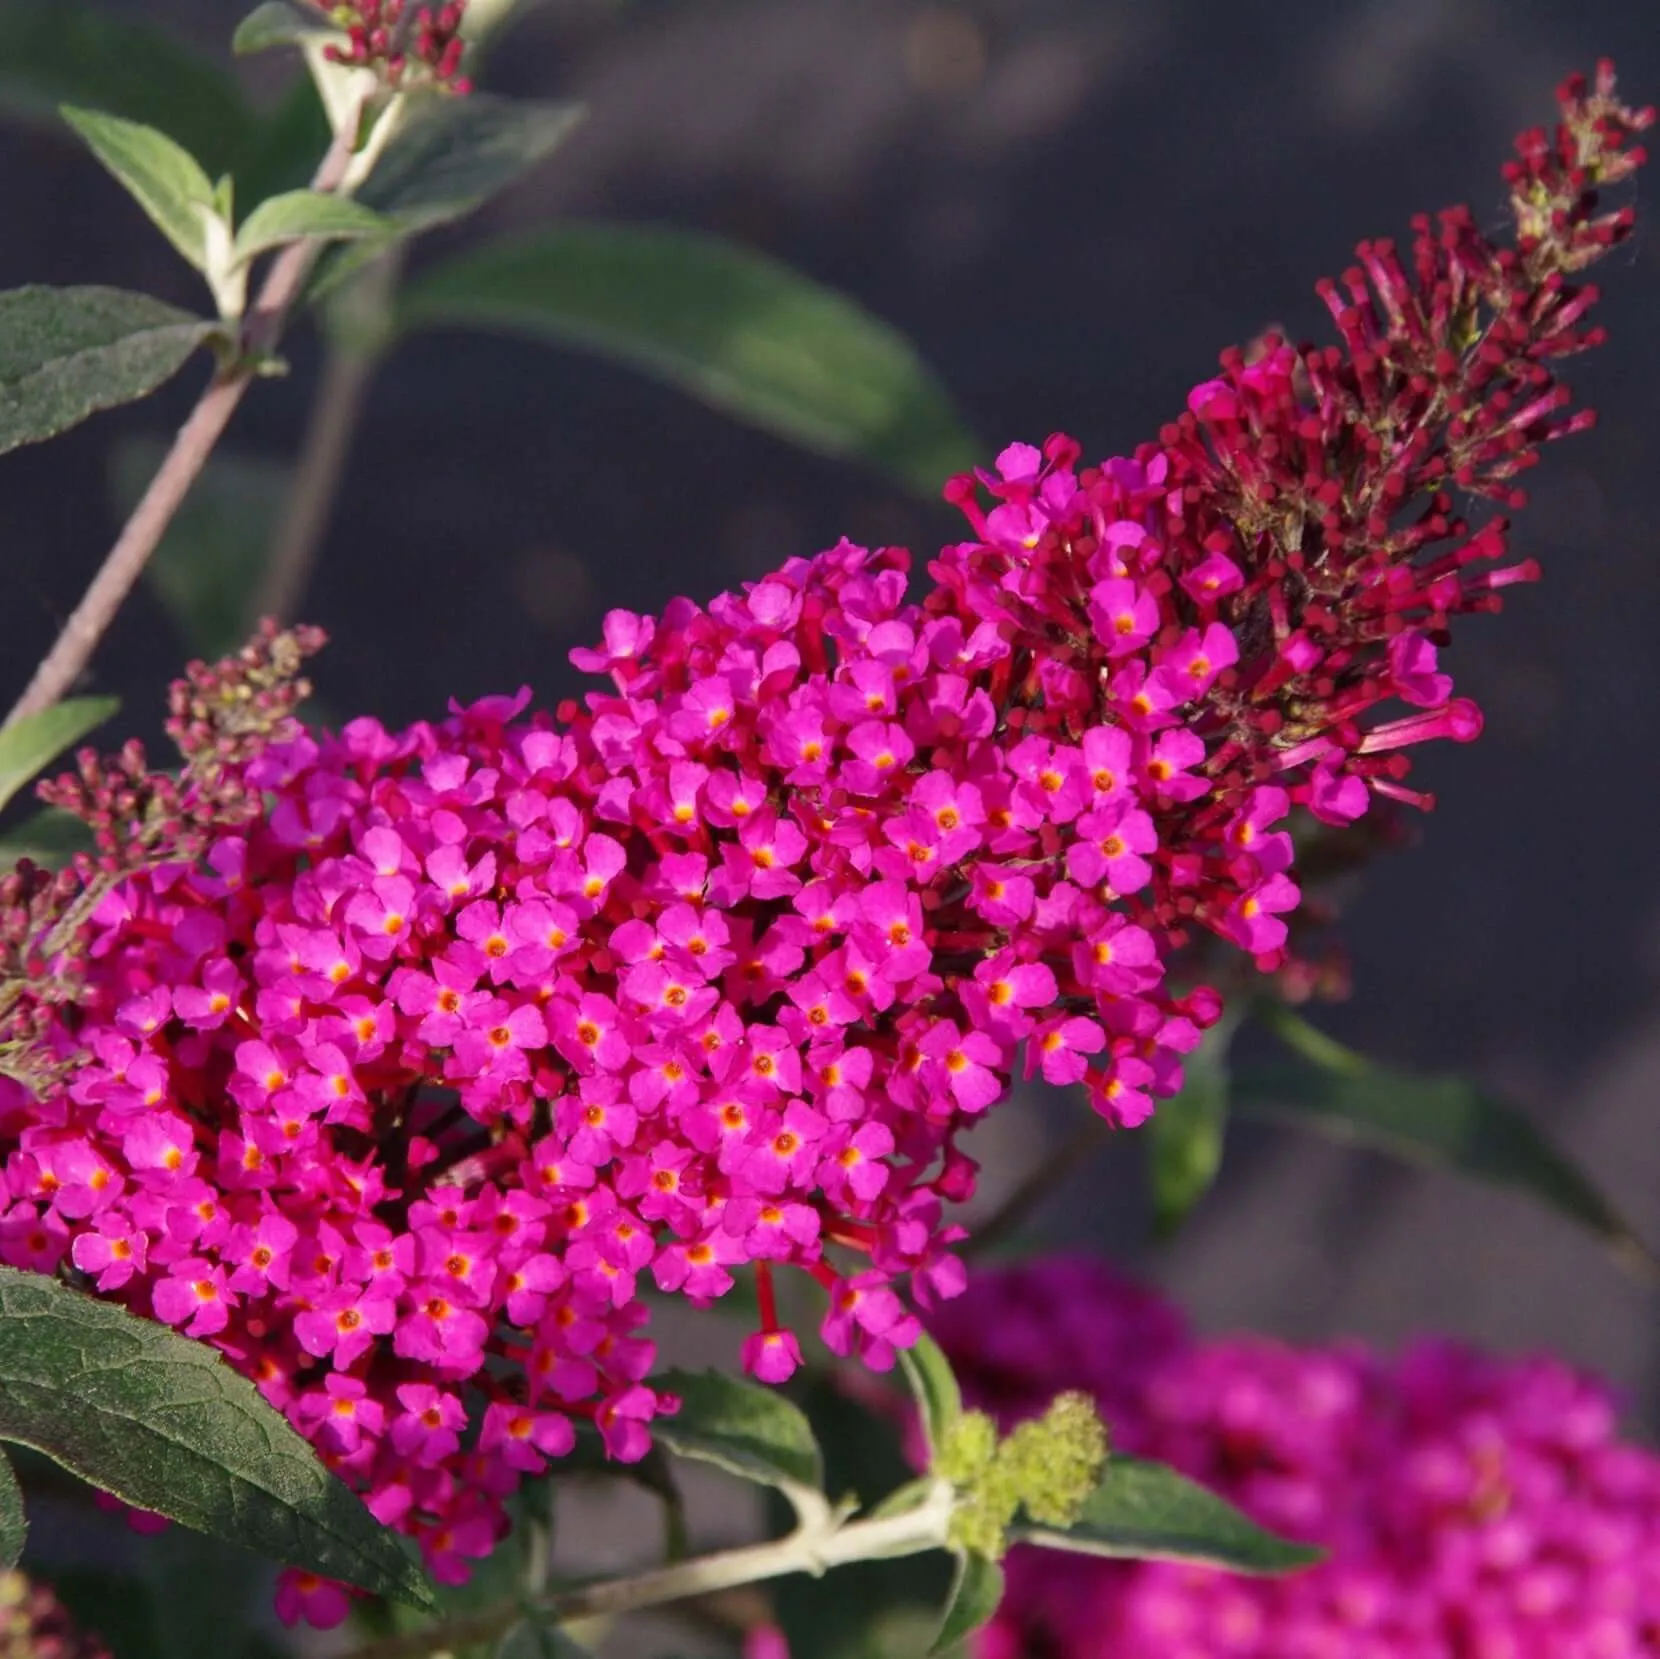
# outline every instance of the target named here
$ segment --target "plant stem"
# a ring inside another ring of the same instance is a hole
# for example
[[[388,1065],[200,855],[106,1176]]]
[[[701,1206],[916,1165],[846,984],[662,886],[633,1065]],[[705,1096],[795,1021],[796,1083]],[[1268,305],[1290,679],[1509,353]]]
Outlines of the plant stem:
[[[236,363],[216,373],[178,434],[163,463],[73,614],[5,721],[7,725],[57,703],[75,683],[201,471],[259,369],[261,359],[273,349],[321,245],[309,239],[285,246],[274,260],[244,327]],[[356,121],[343,123],[314,177],[312,187],[319,191],[335,191],[345,180],[352,163]]]
[[[945,1547],[954,1494],[948,1484],[940,1481],[922,1504],[905,1512],[846,1523],[827,1510],[826,1518],[803,1525],[783,1539],[713,1553],[625,1578],[604,1580],[526,1604],[509,1604],[428,1628],[377,1639],[350,1651],[344,1659],[419,1659],[495,1640],[528,1616],[557,1626],[584,1618],[616,1615],[801,1572],[817,1575],[831,1568],[859,1561],[902,1557]]]
[[[297,463],[297,467],[273,546],[251,609],[251,621],[268,616],[287,622],[306,593],[343,475],[344,465],[375,368],[375,359],[358,352],[331,346],[326,354]]]
[[[374,374],[390,340],[389,311],[402,267],[401,249],[395,247],[358,276],[329,304],[327,351],[281,520],[247,620],[251,626],[267,615],[285,623],[293,619],[312,578]]]

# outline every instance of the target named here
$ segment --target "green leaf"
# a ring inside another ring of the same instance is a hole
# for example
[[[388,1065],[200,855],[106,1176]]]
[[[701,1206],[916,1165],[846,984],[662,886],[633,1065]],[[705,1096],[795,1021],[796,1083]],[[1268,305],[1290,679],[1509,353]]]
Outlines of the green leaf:
[[[195,157],[158,128],[66,104],[61,112],[102,164],[127,190],[185,258],[199,271],[208,264],[207,223],[217,217],[214,186]]]
[[[961,1417],[963,1408],[960,1388],[949,1361],[936,1342],[925,1331],[911,1348],[898,1350],[905,1376],[918,1404],[931,1456],[937,1453],[947,1431]]]
[[[1020,1524],[1010,1530],[1010,1539],[1053,1549],[1098,1556],[1182,1561],[1259,1574],[1281,1573],[1319,1561],[1323,1552],[1287,1541],[1266,1530],[1210,1491],[1163,1465],[1137,1459],[1113,1457],[1077,1522],[1066,1530]]]
[[[0,839],[0,871],[9,870],[24,856],[45,868],[57,869],[63,867],[74,853],[93,850],[94,844],[89,830],[81,820],[58,808],[46,808],[32,815]]]
[[[542,1621],[527,1618],[509,1631],[495,1649],[494,1659],[589,1659],[588,1651],[559,1629]]]
[[[0,1568],[9,1569],[15,1567],[23,1551],[27,1533],[23,1496],[10,1461],[0,1453]]]
[[[1214,1183],[1221,1166],[1227,1125],[1230,1090],[1228,1051],[1239,1018],[1231,1013],[1207,1033],[1201,1047],[1184,1061],[1184,1086],[1176,1096],[1160,1103],[1145,1129],[1157,1237],[1171,1238]]]
[[[653,1379],[653,1385],[680,1397],[680,1412],[653,1423],[653,1436],[673,1453],[715,1465],[743,1479],[777,1488],[788,1495],[823,1492],[823,1461],[818,1444],[805,1414],[778,1390],[713,1371],[698,1373],[674,1370]]]
[[[284,462],[221,451],[214,454],[170,524],[144,572],[177,625],[187,650],[211,662],[242,644],[249,631],[249,611],[292,480],[292,468]],[[131,511],[159,467],[166,445],[145,436],[118,443],[110,461],[111,496],[122,517]]]
[[[59,288],[32,286],[0,293],[0,453],[55,436],[96,412],[141,398],[169,379],[218,326],[144,295],[98,286]]]
[[[958,1555],[956,1572],[940,1629],[929,1652],[930,1656],[949,1654],[990,1621],[1002,1599],[1005,1575],[1000,1564],[969,1550]]]
[[[79,1476],[136,1506],[154,1510],[199,1531],[383,1595],[430,1606],[432,1592],[391,1531],[380,1526],[347,1487],[324,1468],[312,1449],[244,1378],[231,1371],[211,1348],[35,1274],[0,1267],[0,1439],[36,1448]]]
[[[1519,1110],[1465,1080],[1450,1076],[1420,1076],[1372,1064],[1281,1007],[1260,1010],[1267,1024],[1306,1056],[1303,1061],[1241,1068],[1234,1078],[1233,1101],[1241,1115],[1288,1123],[1424,1165],[1450,1169],[1470,1177],[1522,1191],[1601,1238],[1622,1265],[1652,1280],[1660,1266],[1627,1222],[1576,1163]]]
[[[356,196],[361,202],[397,220],[402,230],[414,230],[459,219],[526,174],[571,133],[583,113],[576,104],[534,102],[473,94],[463,99],[434,95],[417,114],[405,122]]]
[[[254,54],[276,47],[294,45],[318,36],[331,35],[344,38],[343,31],[332,25],[324,15],[281,0],[267,0],[239,22],[232,38],[232,51],[238,55]]]
[[[594,352],[670,383],[722,410],[820,453],[864,459],[920,492],[934,495],[946,477],[971,465],[977,448],[941,384],[902,334],[849,299],[772,259],[722,240],[669,227],[571,225],[484,245],[426,271],[405,290],[400,314],[405,327],[462,326],[517,335]]]
[[[57,127],[60,107],[68,103],[160,129],[199,158],[212,174],[227,169],[253,133],[257,119],[233,78],[216,63],[170,37],[133,11],[76,5],[64,0],[0,0],[0,115]]]
[[[475,94],[460,98],[430,95],[396,133],[354,199],[394,220],[395,236],[406,236],[461,218],[526,174],[568,136],[582,116],[581,106],[567,103],[540,103]],[[384,250],[392,238],[332,251],[320,262],[307,297],[317,299]]]
[[[384,234],[391,226],[384,216],[347,197],[308,190],[293,190],[268,198],[258,205],[235,235],[233,257],[239,264],[277,246],[306,238],[357,239]]]
[[[70,698],[0,728],[0,809],[4,806],[28,783],[61,754],[118,711],[119,700],[112,697]]]

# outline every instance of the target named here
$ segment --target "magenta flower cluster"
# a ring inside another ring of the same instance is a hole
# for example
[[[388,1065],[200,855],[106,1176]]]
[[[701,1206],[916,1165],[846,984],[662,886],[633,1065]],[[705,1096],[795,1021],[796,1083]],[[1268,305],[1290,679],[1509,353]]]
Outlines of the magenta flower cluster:
[[[1324,1564],[1277,1579],[1167,1563],[1120,1564],[1017,1547],[1007,1560],[1009,1592],[992,1625],[977,1638],[977,1659],[1540,1659],[1641,1659],[1660,1645],[1660,1455],[1621,1440],[1610,1390],[1550,1358],[1500,1359],[1446,1343],[1426,1343],[1393,1360],[1354,1345],[1299,1350],[1259,1339],[1180,1340],[1180,1317],[1098,1264],[1060,1259],[977,1276],[935,1325],[974,1402],[1010,1423],[1032,1414],[1059,1389],[1083,1387],[1097,1394],[1117,1448],[1170,1462],[1274,1530],[1327,1548]]]
[[[0,1260],[79,1281],[218,1347],[451,1582],[500,1538],[506,1498],[590,1423],[615,1457],[639,1458],[668,1399],[653,1387],[644,1290],[710,1303],[753,1267],[761,1316],[742,1359],[764,1381],[789,1377],[802,1348],[777,1318],[773,1271],[793,1266],[824,1288],[826,1344],[883,1369],[919,1329],[901,1284],[924,1306],[961,1288],[945,1207],[974,1190],[962,1134],[1024,1074],[1084,1088],[1113,1125],[1141,1123],[1222,1007],[1215,991],[1171,986],[1181,950],[1210,936],[1276,968],[1299,895],[1287,818],[1295,806],[1337,825],[1403,788],[1409,747],[1479,727],[1436,660],[1451,613],[1489,608],[1530,566],[1489,569],[1504,540],[1450,518],[1439,480],[1488,491],[1573,423],[1546,362],[1587,344],[1586,297],[1562,277],[1624,236],[1630,216],[1589,217],[1590,191],[1637,164],[1623,142],[1647,120],[1615,104],[1607,77],[1566,91],[1559,150],[1526,148],[1513,186],[1532,206],[1521,254],[1425,233],[1411,282],[1381,253],[1372,263],[1380,310],[1338,306],[1349,355],[1272,349],[1256,363],[1231,355],[1159,444],[1082,471],[1070,439],[1007,447],[994,470],[952,483],[973,535],[940,554],[921,602],[907,602],[908,555],[844,544],[700,607],[678,599],[656,620],[615,611],[577,664],[612,683],[551,715],[496,697],[398,733],[361,718],[333,737],[288,730],[225,763],[218,783],[263,813],[189,827],[112,886],[87,862],[87,927],[36,935],[33,908],[7,917],[3,942],[28,968],[8,990],[7,1019],[40,1053],[0,1087]],[[292,1582],[284,1607],[331,1618],[343,1603]],[[1433,492],[1422,518],[1398,529],[1400,491]],[[1474,343],[1464,333],[1484,304],[1506,319]]]

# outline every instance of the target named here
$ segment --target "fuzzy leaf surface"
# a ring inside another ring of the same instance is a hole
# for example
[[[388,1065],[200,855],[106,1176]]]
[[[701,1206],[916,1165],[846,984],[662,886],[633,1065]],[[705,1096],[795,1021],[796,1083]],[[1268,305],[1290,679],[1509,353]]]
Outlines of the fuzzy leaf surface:
[[[674,1370],[654,1378],[652,1384],[680,1397],[680,1412],[653,1422],[653,1437],[675,1454],[713,1464],[740,1478],[780,1489],[788,1495],[792,1489],[820,1493],[823,1486],[823,1459],[806,1414],[777,1390],[715,1371],[697,1373]]]
[[[196,1530],[383,1595],[426,1605],[432,1601],[425,1579],[395,1538],[322,1463],[282,1416],[207,1346],[36,1274],[0,1267],[0,1439],[32,1447],[131,1505],[159,1512]]]
[[[23,1496],[10,1460],[0,1453],[0,1569],[8,1570],[15,1567],[23,1551],[27,1533]]]
[[[57,288],[36,285],[0,293],[0,453],[54,437],[97,412],[142,398],[169,379],[218,326],[145,295],[99,286]]]

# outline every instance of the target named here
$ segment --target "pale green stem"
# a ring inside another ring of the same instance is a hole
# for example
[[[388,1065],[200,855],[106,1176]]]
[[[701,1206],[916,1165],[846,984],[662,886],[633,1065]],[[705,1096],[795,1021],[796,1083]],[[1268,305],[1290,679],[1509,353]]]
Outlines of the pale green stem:
[[[799,1573],[817,1576],[832,1568],[866,1560],[891,1559],[945,1548],[955,1495],[949,1483],[939,1481],[920,1505],[901,1513],[848,1522],[831,1509],[807,1517],[793,1534],[775,1541],[716,1552],[627,1577],[604,1580],[525,1604],[511,1604],[423,1629],[373,1640],[351,1651],[344,1659],[419,1659],[495,1640],[528,1616],[556,1626],[587,1618],[608,1617]]]

